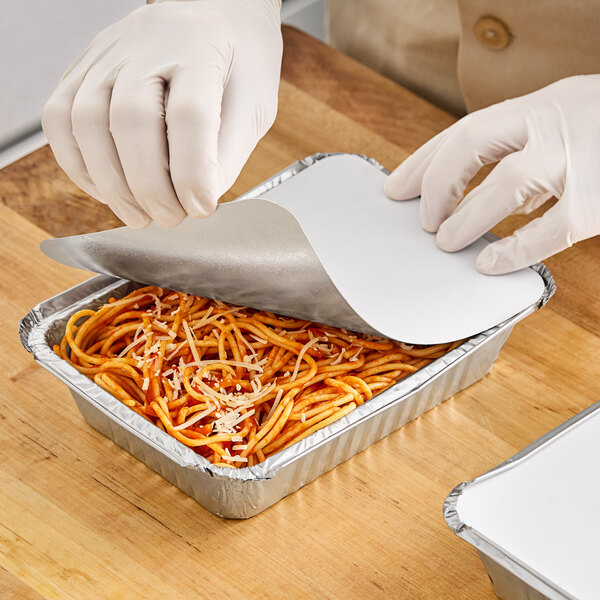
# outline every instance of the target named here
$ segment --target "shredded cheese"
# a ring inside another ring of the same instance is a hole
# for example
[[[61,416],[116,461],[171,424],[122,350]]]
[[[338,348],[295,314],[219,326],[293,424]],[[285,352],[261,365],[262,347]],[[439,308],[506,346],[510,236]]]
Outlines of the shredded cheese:
[[[239,406],[240,404],[253,403],[270,393],[275,384],[274,382],[266,386],[259,391],[252,394],[244,394],[235,396],[228,394],[223,394],[213,389],[201,380],[195,379],[194,381],[203,393],[213,399],[219,400],[234,406]]]
[[[185,341],[178,344],[172,344],[176,346],[171,353],[167,356],[165,360],[169,363],[175,355],[176,355],[186,342]]]
[[[363,349],[362,345],[355,354],[349,358],[349,362],[354,362],[358,361],[358,356],[359,356]]]
[[[238,456],[232,456],[227,453],[226,452],[223,456],[224,459],[231,462],[248,462],[248,460],[246,457]]]
[[[305,344],[298,355],[293,373],[290,381],[295,381],[296,377],[297,377],[301,362],[304,355],[310,348],[312,346],[316,344],[320,339],[319,337],[315,337]]]
[[[185,429],[198,421],[211,414],[215,409],[213,406],[203,411],[196,413],[189,419],[183,423],[174,427],[175,430],[180,430]]]
[[[186,364],[186,367],[191,367],[193,366],[199,368],[214,364],[221,364],[236,367],[240,367],[249,370],[254,370],[259,372],[263,372],[263,367],[267,360],[266,358],[256,363],[244,362],[229,360],[210,359],[191,362]]]
[[[199,355],[195,344],[195,340],[188,324],[186,320],[182,320],[182,324],[185,331],[188,343],[191,351],[195,361],[200,364],[201,360]]]
[[[156,327],[163,330],[163,331],[167,331],[169,330],[168,326],[166,322],[162,322],[157,319],[154,319],[152,322]]]
[[[214,308],[212,305],[206,312],[202,318],[192,326],[193,331],[194,330],[200,328],[207,323],[208,318],[209,316],[212,312]]]
[[[266,422],[271,418],[280,402],[283,395],[283,389],[278,390],[278,391],[272,406],[266,418],[265,417],[265,422]]]
[[[337,357],[336,356],[335,360],[330,363],[332,365],[336,365],[341,363],[344,357],[345,350],[341,350]]]
[[[133,348],[146,340],[146,336],[143,336],[135,340],[127,346],[117,355],[119,358],[124,356]]]
[[[234,427],[255,413],[255,409],[252,409],[245,413],[241,414],[236,410],[231,410],[227,412],[213,423],[213,425],[217,430],[227,432],[228,430],[232,431]]]

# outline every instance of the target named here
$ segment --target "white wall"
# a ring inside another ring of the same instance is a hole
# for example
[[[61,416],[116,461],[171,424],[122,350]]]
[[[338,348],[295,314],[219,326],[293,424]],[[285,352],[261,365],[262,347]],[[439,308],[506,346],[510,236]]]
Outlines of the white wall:
[[[138,6],[143,4],[145,0],[0,0],[0,148],[38,128],[41,110],[47,98],[55,87],[60,76],[85,47],[94,34]]]
[[[284,0],[282,4],[282,12],[281,14],[283,22],[294,26],[309,33],[313,36],[323,41],[326,41],[326,29],[325,24],[326,0]]]

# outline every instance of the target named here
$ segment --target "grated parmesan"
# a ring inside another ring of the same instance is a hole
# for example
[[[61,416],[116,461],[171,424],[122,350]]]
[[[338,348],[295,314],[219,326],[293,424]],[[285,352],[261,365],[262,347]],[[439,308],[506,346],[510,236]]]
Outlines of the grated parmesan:
[[[232,456],[227,453],[223,455],[223,458],[228,461],[239,462],[248,462],[248,458],[235,455],[237,456]]]
[[[358,356],[359,356],[363,349],[362,345],[355,354],[349,358],[349,362],[354,362],[358,361]]]
[[[117,355],[119,358],[124,356],[133,348],[146,340],[146,336],[142,336],[135,340],[127,346]]]
[[[249,417],[255,414],[255,410],[253,409],[245,413],[241,414],[236,410],[234,409],[227,412],[221,417],[215,421],[214,420],[213,426],[220,431],[227,430],[231,431],[237,425]]]
[[[200,368],[214,364],[221,364],[231,366],[244,368],[248,370],[255,370],[259,372],[263,372],[263,366],[267,360],[266,358],[256,363],[244,362],[229,360],[208,359],[191,362],[186,364],[186,367],[190,367],[194,366]]]
[[[332,365],[336,365],[341,363],[344,357],[344,350],[341,350],[337,357],[329,364]]]
[[[168,331],[168,326],[166,322],[162,322],[155,318],[152,322],[156,327],[165,331]]]
[[[175,347],[169,356],[166,357],[166,361],[169,362],[176,355],[186,342],[185,341],[178,344],[171,344]],[[167,347],[169,346],[168,344]]]
[[[278,390],[278,391],[272,406],[266,418],[265,417],[265,422],[269,420],[271,418],[280,402],[283,395],[283,389]]]
[[[186,320],[182,320],[182,324],[185,331],[188,343],[191,351],[195,361],[200,364],[201,360],[196,347],[194,338],[189,326]]]
[[[189,419],[183,423],[174,427],[175,430],[180,430],[185,429],[198,421],[211,414],[215,409],[213,406],[201,412],[198,412]]]
[[[320,339],[319,337],[315,337],[305,344],[298,355],[294,370],[290,381],[295,381],[299,370],[302,359],[304,355],[310,347],[316,344]]]

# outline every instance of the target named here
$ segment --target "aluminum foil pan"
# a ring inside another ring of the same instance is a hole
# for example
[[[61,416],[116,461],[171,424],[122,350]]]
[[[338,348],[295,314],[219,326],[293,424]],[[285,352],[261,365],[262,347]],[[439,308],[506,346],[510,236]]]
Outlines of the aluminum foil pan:
[[[248,518],[260,512],[276,502],[481,378],[488,372],[515,323],[546,303],[555,291],[553,277],[542,263],[533,267],[544,279],[544,290],[539,300],[506,321],[473,337],[449,353],[363,404],[346,416],[257,465],[234,470],[215,466],[199,455],[141,417],[60,358],[52,350],[52,346],[61,340],[69,315],[84,308],[96,308],[112,296],[123,296],[142,284],[107,275],[99,275],[38,305],[20,322],[20,337],[23,345],[41,365],[68,385],[85,420],[215,514],[230,518]],[[248,192],[240,198],[256,198],[331,154],[316,154],[297,162]],[[378,168],[384,170],[374,159],[361,157]],[[339,314],[340,305],[338,301],[335,306]]]
[[[549,432],[501,464],[471,481],[461,483],[449,494],[444,504],[444,518],[453,532],[476,548],[492,582],[496,594],[503,600],[575,600],[576,597],[542,574],[525,561],[511,553],[495,540],[487,537],[462,519],[458,509],[458,501],[468,488],[482,482],[500,476],[509,469],[519,468],[527,458],[544,451],[560,437],[572,435],[577,426],[594,417],[600,410],[600,403],[596,403]],[[569,528],[573,525],[568,516],[571,508],[563,504],[560,514],[556,514],[556,520],[566,520]],[[573,461],[581,462],[575,457],[571,457],[571,464],[577,478],[582,477],[581,472]],[[557,472],[554,486],[564,488],[565,485]],[[553,536],[552,543],[560,545],[560,538]],[[599,492],[597,488],[591,499],[597,501]],[[591,455],[590,464],[598,458]],[[598,558],[592,554],[587,557],[593,560]],[[589,455],[589,448],[585,447],[585,452]],[[599,597],[593,591],[591,597]],[[542,543],[550,542],[545,538]],[[524,535],[520,530],[518,535]]]
[[[68,386],[85,420],[215,514],[230,518],[248,518],[262,511],[276,502],[481,378],[488,372],[516,322],[533,312],[547,301],[554,291],[554,281],[546,267],[539,263],[535,268],[545,280],[545,293],[539,302],[499,325],[470,339],[450,352],[365,403],[346,416],[259,464],[235,470],[215,466],[137,414],[56,355],[51,347],[60,341],[70,314],[85,308],[96,308],[111,296],[122,297],[140,285],[126,280],[100,275],[41,303],[22,319],[19,330],[22,344],[34,357],[36,361]]]

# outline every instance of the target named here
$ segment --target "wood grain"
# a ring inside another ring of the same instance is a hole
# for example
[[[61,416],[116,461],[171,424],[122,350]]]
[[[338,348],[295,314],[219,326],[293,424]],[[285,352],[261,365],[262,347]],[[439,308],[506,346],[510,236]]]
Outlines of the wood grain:
[[[2,593],[3,600],[43,600],[45,596],[43,596],[31,588],[24,584],[16,577],[0,566],[0,590]]]
[[[291,27],[284,27],[284,57],[282,69],[283,79],[360,124],[387,140],[399,145],[409,153],[415,150],[431,137],[452,124],[457,119],[360,63]]]
[[[452,534],[442,518],[442,503],[453,486],[486,471],[596,400],[600,396],[598,306],[589,301],[597,290],[596,242],[581,244],[552,260],[551,268],[556,272],[561,296],[517,326],[492,370],[484,379],[247,522],[218,519],[84,423],[64,385],[36,365],[18,343],[17,321],[35,304],[86,278],[86,274],[54,263],[39,253],[38,244],[45,237],[105,228],[114,224],[108,212],[85,198],[61,174],[46,147],[0,173],[0,246],[3,258],[0,275],[0,326],[5,333],[0,349],[0,515],[0,597],[59,599],[270,598],[494,598],[492,588],[474,549]],[[280,112],[275,126],[261,142],[228,197],[233,197],[295,160],[317,151],[349,151],[370,154],[392,169],[412,149],[449,122],[449,117],[313,40],[288,30],[284,79],[280,92]],[[392,130],[388,118],[396,97],[413,111]],[[347,97],[344,101],[319,86],[329,68]],[[362,103],[364,110],[385,114],[366,118],[353,102]],[[305,79],[295,61],[307,63]],[[365,89],[353,100],[361,81]]]

